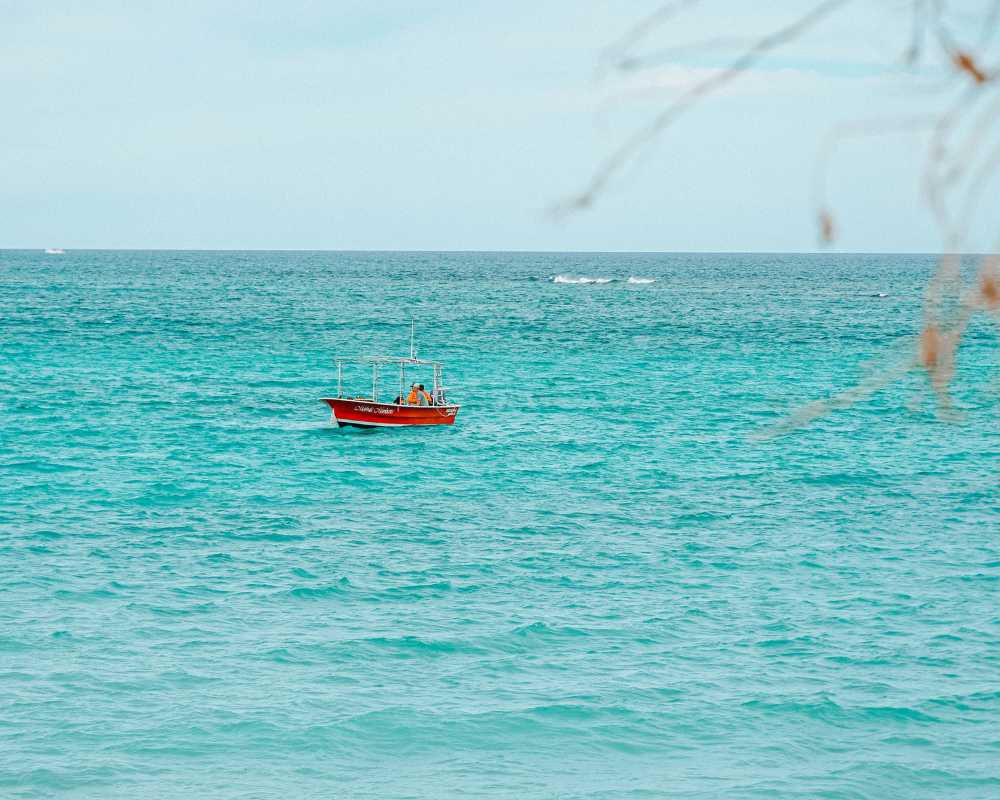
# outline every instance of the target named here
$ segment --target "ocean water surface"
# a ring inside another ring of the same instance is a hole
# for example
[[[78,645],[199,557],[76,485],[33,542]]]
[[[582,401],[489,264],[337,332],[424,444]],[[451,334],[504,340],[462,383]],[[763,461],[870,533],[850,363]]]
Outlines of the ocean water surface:
[[[0,792],[2,798],[1000,798],[1000,433],[997,329],[978,319],[966,335],[954,388],[960,423],[940,422],[920,374],[782,439],[754,438],[795,406],[833,393],[906,356],[934,259],[920,256],[656,255],[442,253],[4,252],[0,259]],[[334,354],[405,353],[413,316],[420,355],[441,359],[460,414],[454,428],[366,431],[333,428],[319,398],[335,388]]]

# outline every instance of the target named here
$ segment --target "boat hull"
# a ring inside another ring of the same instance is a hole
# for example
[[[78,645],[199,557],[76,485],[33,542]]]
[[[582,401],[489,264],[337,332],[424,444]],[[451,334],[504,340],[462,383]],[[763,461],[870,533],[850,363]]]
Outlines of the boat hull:
[[[373,402],[360,399],[330,398],[321,398],[332,410],[332,420],[340,426],[369,427],[391,427],[441,425],[452,425],[460,408],[456,405],[430,406],[412,406]]]

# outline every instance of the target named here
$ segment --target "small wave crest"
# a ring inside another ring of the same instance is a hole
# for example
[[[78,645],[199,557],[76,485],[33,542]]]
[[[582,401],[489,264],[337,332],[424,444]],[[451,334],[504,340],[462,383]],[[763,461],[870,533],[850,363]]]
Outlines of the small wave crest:
[[[614,278],[600,277],[577,276],[565,274],[560,274],[553,277],[551,281],[558,284],[605,284],[613,282]]]
[[[657,279],[653,278],[636,276],[630,276],[623,281],[621,279],[609,277],[585,276],[566,274],[558,274],[550,278],[551,282],[558,284],[583,285],[599,285],[623,282],[635,285],[643,285],[655,283]]]

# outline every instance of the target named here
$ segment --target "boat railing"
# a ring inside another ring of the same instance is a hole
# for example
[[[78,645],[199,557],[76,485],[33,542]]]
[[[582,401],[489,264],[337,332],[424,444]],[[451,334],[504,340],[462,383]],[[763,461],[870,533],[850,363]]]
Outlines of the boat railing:
[[[440,362],[410,357],[401,357],[377,355],[351,357],[335,357],[334,361],[337,367],[337,378],[338,382],[337,395],[339,399],[344,399],[343,370],[345,365],[370,365],[372,369],[372,391],[370,400],[365,398],[367,402],[378,403],[382,367],[391,366],[398,367],[398,384],[400,405],[408,405],[402,401],[406,394],[406,369],[410,367],[431,367],[433,376],[430,394],[432,407],[447,405],[446,395],[447,389],[443,383],[443,366]],[[393,402],[386,405],[397,405]]]

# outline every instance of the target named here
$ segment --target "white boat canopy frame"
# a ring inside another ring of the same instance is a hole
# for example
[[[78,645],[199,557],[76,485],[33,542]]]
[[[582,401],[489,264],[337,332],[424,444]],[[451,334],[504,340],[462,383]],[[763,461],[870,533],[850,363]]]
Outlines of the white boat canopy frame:
[[[413,367],[432,367],[433,379],[431,396],[434,403],[440,405],[445,403],[444,396],[446,388],[443,384],[443,365],[439,362],[408,357],[400,357],[373,355],[356,357],[336,357],[334,361],[337,367],[338,386],[337,391],[337,398],[343,399],[343,370],[345,366],[358,365],[370,365],[372,370],[372,389],[371,402],[377,403],[382,368],[394,366],[398,368],[400,406],[405,397],[406,377],[406,369]]]

